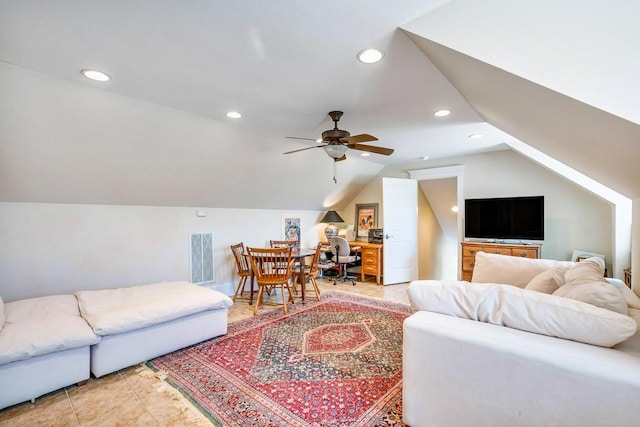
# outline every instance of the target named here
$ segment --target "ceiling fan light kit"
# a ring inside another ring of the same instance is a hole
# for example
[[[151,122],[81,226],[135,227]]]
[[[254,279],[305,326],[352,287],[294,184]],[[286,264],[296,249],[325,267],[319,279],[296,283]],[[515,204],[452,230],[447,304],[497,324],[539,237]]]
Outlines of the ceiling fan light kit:
[[[338,159],[345,155],[346,152],[348,147],[344,145],[340,144],[331,144],[323,147],[325,151],[329,156],[330,157],[334,159]]]
[[[321,145],[294,150],[283,153],[284,155],[316,148],[323,148],[327,155],[334,160],[334,175],[333,179],[337,184],[336,173],[336,162],[346,160],[346,153],[347,149],[359,150],[365,152],[385,155],[389,155],[393,153],[393,149],[362,144],[362,142],[376,141],[379,139],[374,136],[367,134],[352,135],[347,131],[338,128],[338,122],[343,115],[343,111],[332,111],[328,113],[334,123],[334,128],[322,132],[322,138],[320,141]],[[290,139],[295,139],[317,141],[311,138],[286,137]]]
[[[338,128],[338,122],[343,115],[343,111],[332,111],[328,113],[334,123],[334,128],[322,132],[322,138],[319,142],[321,145],[294,150],[283,153],[288,154],[315,148],[323,148],[328,155],[336,161],[346,160],[345,154],[347,149],[351,149],[378,154],[389,155],[393,153],[393,149],[362,144],[364,142],[376,141],[379,139],[374,136],[367,134],[352,135],[347,131]],[[286,137],[292,139],[319,141],[313,138],[292,137]]]

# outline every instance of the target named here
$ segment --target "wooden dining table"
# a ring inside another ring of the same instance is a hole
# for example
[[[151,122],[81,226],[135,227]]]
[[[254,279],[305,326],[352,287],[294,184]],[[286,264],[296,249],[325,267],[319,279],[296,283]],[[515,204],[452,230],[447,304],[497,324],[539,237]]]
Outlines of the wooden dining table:
[[[306,264],[306,258],[315,254],[315,249],[309,249],[293,248],[291,254],[291,258],[299,263],[300,267],[300,273],[299,278],[301,286],[302,297],[302,302],[303,304],[305,299],[305,295],[306,273],[304,267]],[[255,274],[252,267],[251,271],[250,282],[250,296],[249,305],[253,305]],[[243,255],[249,258],[249,254],[246,253]],[[248,264],[251,265],[250,259]]]

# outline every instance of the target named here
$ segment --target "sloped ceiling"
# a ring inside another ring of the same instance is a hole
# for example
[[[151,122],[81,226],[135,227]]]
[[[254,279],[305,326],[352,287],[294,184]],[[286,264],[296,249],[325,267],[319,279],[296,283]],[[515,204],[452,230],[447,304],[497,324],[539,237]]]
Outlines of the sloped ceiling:
[[[632,51],[640,48],[640,30],[635,19],[640,15],[640,4],[631,1],[611,3],[594,1],[538,2],[526,4],[504,1],[477,2],[462,0],[444,6],[432,14],[422,17],[406,26],[408,35],[421,49],[485,120],[520,140],[632,199],[640,197],[640,169],[635,166],[640,155],[640,110],[634,102],[640,95],[640,86],[635,76],[640,74],[640,60]]]
[[[425,155],[433,159],[503,149],[518,139],[552,155],[630,197],[638,197],[639,171],[633,171],[631,159],[638,157],[636,102],[640,95],[636,63],[619,60],[636,54],[639,37],[632,2],[544,2],[514,5],[508,1],[429,0],[347,2],[332,0],[305,3],[293,0],[228,2],[153,2],[60,0],[55,2],[24,0],[0,4],[0,201],[131,204],[290,209],[340,208],[387,165],[405,164]],[[367,132],[380,138],[375,144],[396,149],[394,155],[362,157],[350,149],[347,161],[334,165],[321,149],[286,155],[282,152],[310,146],[314,142],[290,140],[286,136],[314,138],[333,126],[326,113],[337,109],[345,112],[339,126],[354,134]],[[612,57],[611,68],[598,66],[600,88],[574,81],[566,74],[580,75],[585,63],[563,57],[579,47],[584,56]],[[354,57],[359,50],[373,45],[386,51],[382,63],[371,65],[359,63]],[[114,77],[106,84],[85,80],[78,71],[98,67]],[[588,35],[594,19],[603,17],[606,24],[596,27],[597,43]],[[235,121],[224,116],[228,110],[241,110],[243,117]],[[434,118],[434,110],[451,108],[451,117]],[[569,19],[571,9],[591,19]],[[530,31],[535,24],[552,36],[535,39],[544,31]],[[482,140],[469,140],[469,134],[484,134]],[[575,94],[588,87],[593,89],[581,97]],[[503,59],[526,58],[514,63]]]
[[[386,165],[408,162],[423,156],[438,158],[505,148],[510,136],[485,122],[398,27],[444,4],[443,0],[409,0],[397,3],[378,0],[363,3],[332,0],[317,2],[247,0],[242,2],[162,0],[155,2],[61,0],[56,2],[26,1],[0,3],[0,111],[0,200],[9,201],[164,205],[296,209],[340,208]],[[319,148],[285,156],[283,152],[315,145],[310,141],[290,140],[286,136],[315,138],[334,125],[326,114],[333,109],[345,111],[339,126],[353,134],[369,133],[379,138],[375,144],[396,149],[392,156],[371,155],[367,159],[350,149],[347,160],[336,165],[337,183],[333,183],[334,162]],[[356,52],[373,45],[386,51],[382,62],[370,65],[356,61]],[[98,68],[113,76],[108,83],[92,82],[79,75],[83,68]],[[432,115],[439,108],[450,108],[454,114],[441,120]],[[244,116],[236,121],[224,116],[228,110],[239,110]],[[468,134],[483,133],[484,139],[469,141]]]

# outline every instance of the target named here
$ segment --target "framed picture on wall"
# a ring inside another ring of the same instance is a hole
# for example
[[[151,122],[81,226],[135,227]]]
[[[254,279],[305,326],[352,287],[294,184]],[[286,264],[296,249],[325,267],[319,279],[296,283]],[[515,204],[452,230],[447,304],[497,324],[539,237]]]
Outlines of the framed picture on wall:
[[[297,217],[289,216],[283,216],[282,226],[283,234],[283,240],[294,241],[300,242],[301,236],[301,218]]]
[[[355,220],[356,230],[356,238],[364,238],[368,237],[369,229],[377,228],[377,223],[378,203],[373,203],[371,204],[356,204],[356,216]]]

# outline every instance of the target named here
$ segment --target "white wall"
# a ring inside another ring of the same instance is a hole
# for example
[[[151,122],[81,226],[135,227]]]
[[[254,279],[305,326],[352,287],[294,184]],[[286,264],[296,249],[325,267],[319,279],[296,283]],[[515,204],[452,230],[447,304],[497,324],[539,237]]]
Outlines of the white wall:
[[[611,205],[587,191],[521,155],[511,150],[500,151],[456,158],[432,160],[385,168],[341,213],[348,217],[353,215],[355,203],[382,203],[381,182],[383,176],[408,178],[407,171],[455,165],[464,165],[464,182],[463,197],[467,198],[545,195],[545,239],[542,249],[542,258],[569,260],[574,249],[605,254],[608,272],[612,274],[611,263],[613,240],[612,234],[613,214]]]
[[[573,250],[576,249],[605,254],[609,268],[612,255],[612,206],[577,186],[530,161],[524,157],[511,151],[502,151],[488,155],[473,156],[465,165],[464,198],[499,197],[545,195],[545,238],[541,257],[553,259],[570,259]]]
[[[196,217],[196,207],[171,207],[14,203],[0,203],[0,296],[7,301],[50,294],[67,293],[82,289],[99,289],[173,280],[189,280],[189,233],[195,231],[213,231],[214,238],[215,282],[211,286],[228,294],[234,290],[237,279],[229,245],[242,241],[249,246],[266,246],[269,240],[282,238],[282,216],[301,217],[302,247],[316,246],[324,226],[317,223],[323,212],[317,211],[292,211],[206,208],[207,216],[203,218]]]
[[[192,231],[212,231],[214,235],[214,249],[216,280],[213,286],[228,293],[234,288],[236,280],[229,245],[241,241],[248,245],[263,246],[271,239],[280,238],[283,215],[299,216],[302,220],[303,246],[312,247],[320,238],[325,225],[317,224],[324,211],[291,211],[248,209],[218,209],[203,207],[172,207],[16,203],[0,203],[0,295],[7,301],[33,296],[139,284],[165,280],[188,280],[189,270],[188,234]],[[573,248],[606,254],[609,259],[611,251],[611,207],[605,202],[512,151],[497,152],[454,159],[424,162],[385,169],[383,176],[407,177],[407,170],[458,164],[465,164],[464,197],[493,197],[543,194],[546,202],[546,238],[542,252],[544,258],[569,259]],[[339,213],[351,224],[355,215],[354,204],[363,203],[381,203],[381,174]],[[206,208],[208,214],[206,218],[195,217],[197,208]],[[383,218],[379,215],[379,225],[383,227]]]

